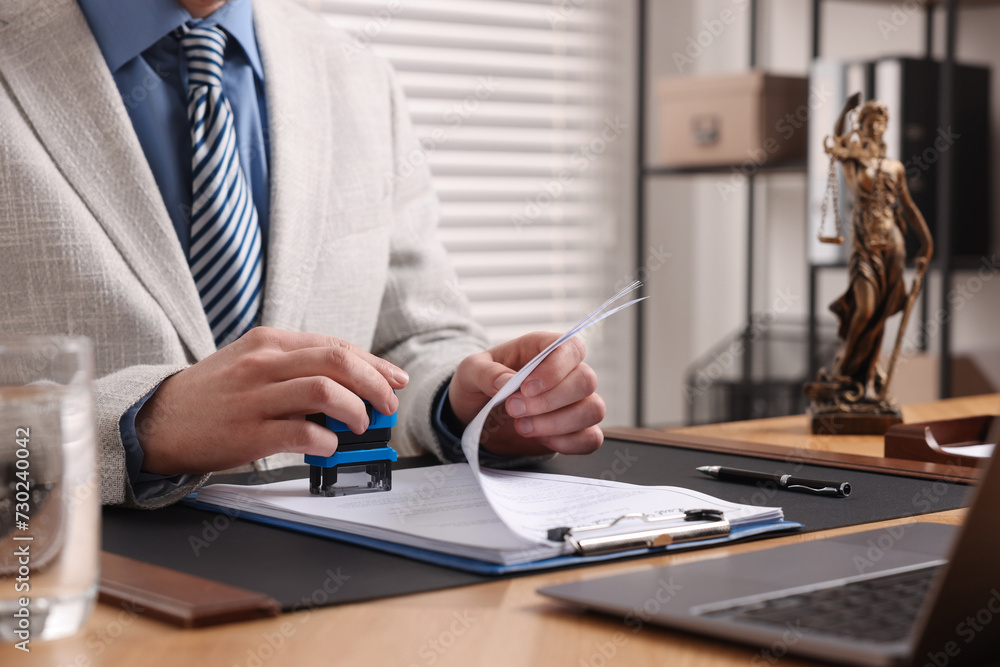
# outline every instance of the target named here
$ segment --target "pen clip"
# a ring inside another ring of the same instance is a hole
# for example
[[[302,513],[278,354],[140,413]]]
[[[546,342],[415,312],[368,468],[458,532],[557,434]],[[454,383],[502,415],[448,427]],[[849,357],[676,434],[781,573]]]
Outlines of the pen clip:
[[[727,536],[730,531],[730,524],[721,510],[709,509],[696,509],[658,517],[651,517],[642,513],[631,513],[623,515],[608,523],[579,527],[563,527],[551,529],[548,534],[549,540],[569,542],[580,555],[596,555],[634,549],[658,547],[676,543]],[[610,529],[619,523],[630,519],[637,519],[647,525],[631,532],[580,538],[579,534]],[[668,527],[656,527],[658,523],[684,521]]]
[[[845,483],[837,487],[828,486],[818,487],[809,486],[801,484],[790,484],[784,488],[790,491],[806,492],[829,497],[845,497],[850,495],[850,485]]]

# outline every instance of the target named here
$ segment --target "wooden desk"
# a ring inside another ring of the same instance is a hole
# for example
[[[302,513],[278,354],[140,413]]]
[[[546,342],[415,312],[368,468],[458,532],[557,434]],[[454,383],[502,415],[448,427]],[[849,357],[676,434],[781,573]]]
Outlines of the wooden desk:
[[[83,632],[72,638],[49,643],[33,642],[30,656],[6,646],[0,647],[0,665],[137,665],[144,667],[183,665],[216,665],[252,667],[284,665],[436,665],[483,665],[600,667],[610,665],[747,665],[759,653],[754,649],[645,626],[635,632],[612,618],[570,610],[535,593],[538,586],[740,553],[872,527],[855,527],[593,567],[509,579],[480,585],[283,615],[276,618],[195,630],[183,630],[143,617],[141,611],[99,605]],[[677,432],[788,446],[832,449],[860,454],[881,455],[881,438],[856,436],[835,438],[808,436],[805,417],[791,417],[682,429]],[[1000,395],[950,400],[904,409],[907,422],[998,412]],[[963,512],[952,511],[918,517],[922,520],[959,523]],[[781,660],[782,667],[812,664],[786,657]],[[903,519],[878,525],[906,523],[916,519]]]

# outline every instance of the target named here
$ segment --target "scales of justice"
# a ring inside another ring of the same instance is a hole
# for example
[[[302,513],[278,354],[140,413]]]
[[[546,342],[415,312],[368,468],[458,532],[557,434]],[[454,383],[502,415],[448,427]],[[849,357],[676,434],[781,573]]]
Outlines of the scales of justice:
[[[813,434],[883,434],[891,425],[903,422],[898,403],[887,392],[899,357],[906,327],[933,253],[933,243],[927,224],[912,200],[906,184],[905,168],[900,161],[886,157],[883,136],[890,118],[885,104],[871,99],[858,109],[862,94],[856,93],[848,99],[835,125],[833,135],[824,139],[824,151],[830,156],[828,180],[821,207],[819,239],[823,243],[844,244],[844,229],[838,209],[839,190],[835,164],[839,162],[853,202],[847,291],[829,306],[839,320],[838,337],[841,343],[830,368],[820,368],[814,381],[806,383],[804,390],[811,402],[808,410]],[[885,369],[879,364],[886,321],[900,311],[902,316],[896,341]],[[913,261],[917,272],[908,290],[905,281],[906,248],[904,233],[915,234],[921,246]],[[828,217],[834,220],[835,233],[828,233]]]

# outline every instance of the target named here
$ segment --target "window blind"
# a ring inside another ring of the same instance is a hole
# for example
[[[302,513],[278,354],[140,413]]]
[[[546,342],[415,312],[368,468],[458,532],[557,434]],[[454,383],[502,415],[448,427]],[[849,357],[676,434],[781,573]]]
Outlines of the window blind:
[[[563,331],[614,292],[606,251],[615,224],[607,175],[614,172],[617,143],[625,143],[624,124],[608,108],[612,62],[607,56],[607,22],[612,15],[610,0],[299,0],[351,37],[344,49],[372,49],[392,62],[408,100],[410,113],[430,166],[441,205],[440,236],[458,273],[460,289],[470,298],[474,315],[495,343],[534,330]]]

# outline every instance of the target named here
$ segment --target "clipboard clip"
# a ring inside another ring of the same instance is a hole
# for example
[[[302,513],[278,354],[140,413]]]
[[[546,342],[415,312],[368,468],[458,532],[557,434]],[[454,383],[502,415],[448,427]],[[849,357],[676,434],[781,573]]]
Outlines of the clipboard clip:
[[[693,509],[679,513],[655,517],[651,517],[643,513],[627,513],[609,523],[580,527],[559,527],[548,530],[548,539],[557,542],[564,541],[570,543],[580,555],[589,556],[643,548],[650,548],[685,542],[729,536],[731,526],[721,510],[709,509]],[[581,533],[609,530],[620,522],[633,519],[640,520],[644,526],[631,532],[582,537]],[[659,528],[656,524],[673,521],[673,526]],[[682,519],[684,523],[676,525]]]

